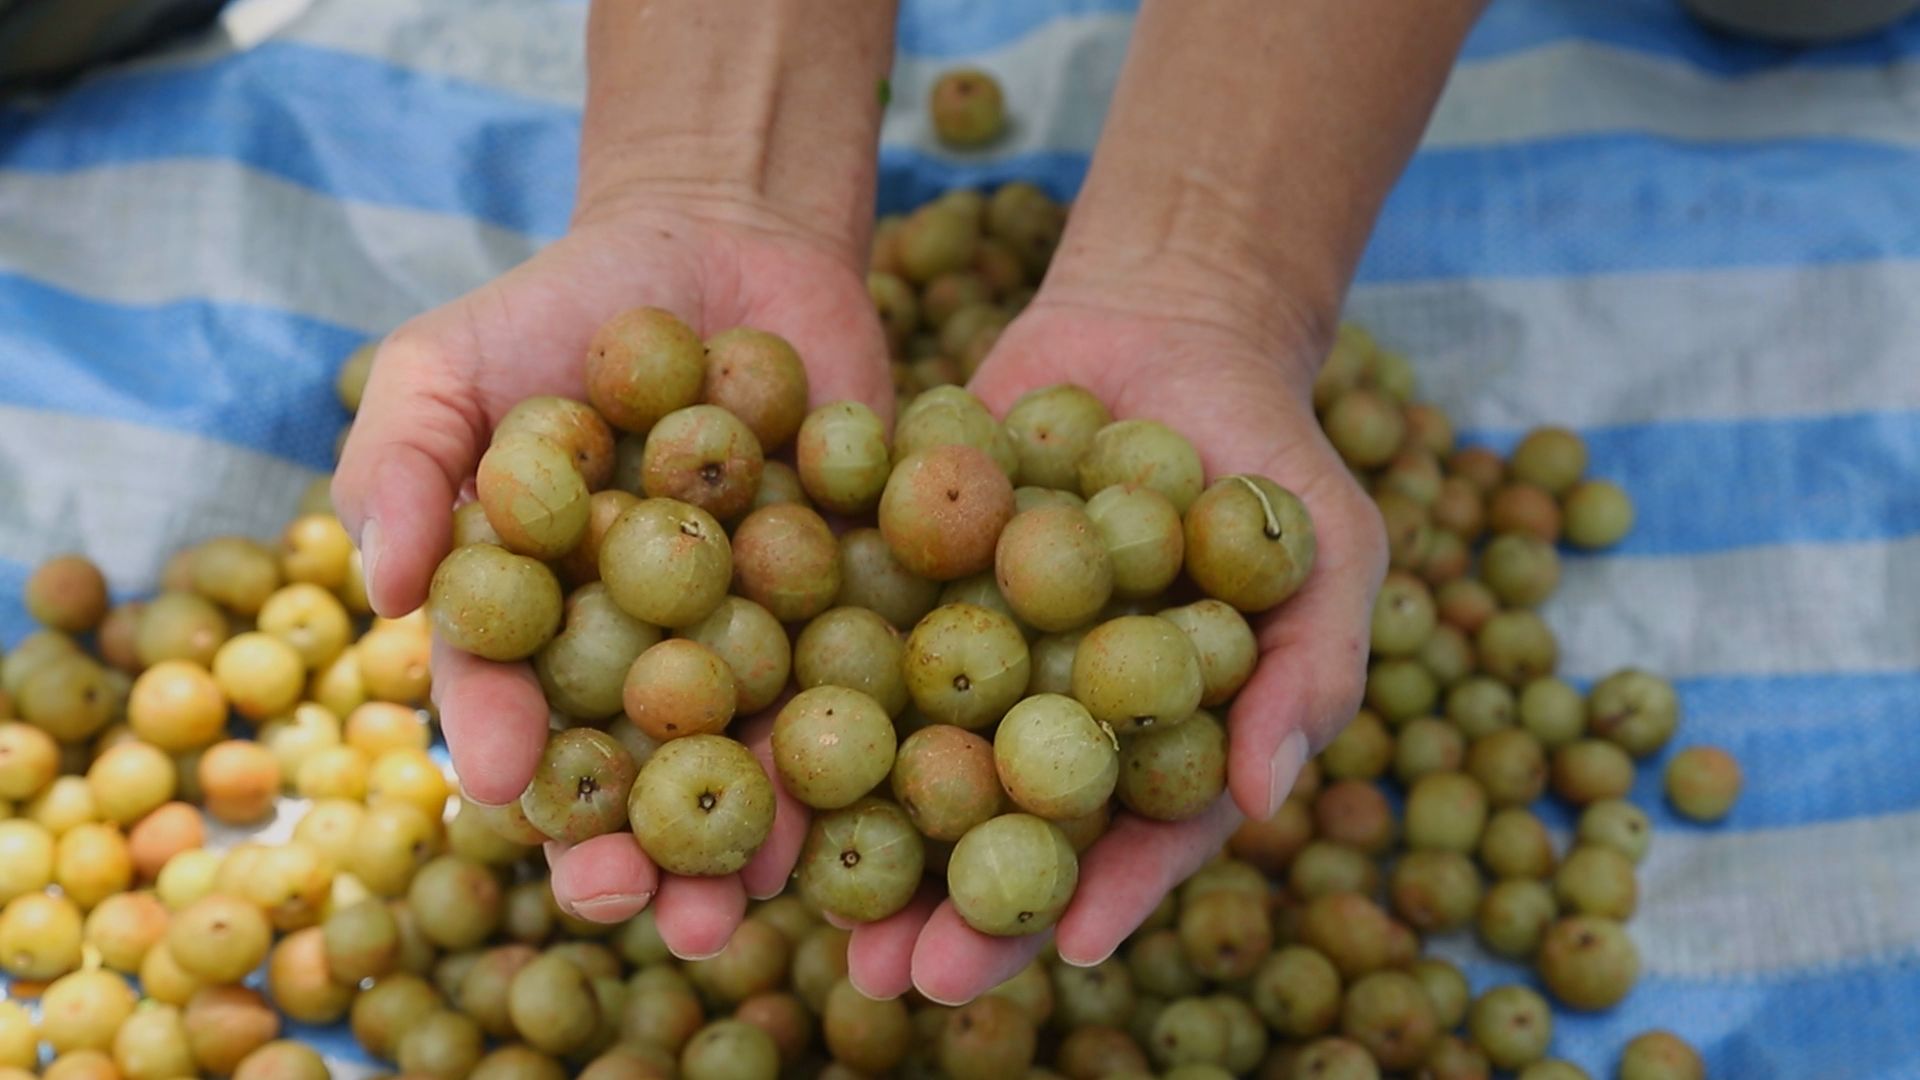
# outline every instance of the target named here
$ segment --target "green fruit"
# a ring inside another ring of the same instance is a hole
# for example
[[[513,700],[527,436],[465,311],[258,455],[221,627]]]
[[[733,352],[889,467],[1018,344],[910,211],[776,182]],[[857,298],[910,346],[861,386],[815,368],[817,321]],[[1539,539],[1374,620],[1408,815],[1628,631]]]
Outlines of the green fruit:
[[[1483,671],[1513,687],[1553,674],[1558,658],[1558,644],[1551,631],[1536,613],[1524,610],[1505,610],[1493,615],[1482,624],[1475,637],[1475,646]]]
[[[1587,449],[1577,434],[1563,428],[1539,427],[1528,432],[1510,454],[1509,463],[1513,477],[1522,482],[1534,485],[1552,494],[1560,494],[1574,485],[1585,472],[1588,456]]]
[[[1632,759],[1614,743],[1588,738],[1563,745],[1553,752],[1550,764],[1550,783],[1555,794],[1567,802],[1580,806],[1603,800],[1624,798],[1631,791],[1635,775]]]
[[[1390,571],[1376,597],[1371,619],[1370,641],[1373,654],[1380,657],[1403,657],[1417,654],[1433,633],[1437,624],[1436,610],[1431,592],[1419,578],[1402,571]]]
[[[890,345],[897,351],[920,325],[920,310],[918,298],[912,286],[895,274],[875,268],[868,273],[866,279],[867,288]]]
[[[1471,853],[1479,842],[1487,817],[1487,800],[1484,792],[1471,777],[1458,773],[1436,773],[1420,779],[1408,792],[1405,809],[1405,842],[1413,850],[1438,850]]]
[[[471,1017],[449,1010],[442,1010],[429,1015],[401,1035],[397,1048],[396,1064],[407,1073],[439,1077],[465,1077],[471,1073],[484,1054],[484,1035]]]
[[[968,445],[987,454],[1012,483],[1018,480],[1018,458],[1009,435],[978,398],[958,385],[933,386],[913,398],[899,413],[893,435],[893,460],[898,463],[919,452],[947,445]],[[996,306],[982,304],[965,307],[948,324],[943,336],[968,333],[967,327],[984,325],[983,320],[1003,320]],[[956,341],[950,355],[956,355],[962,342]]]
[[[1644,859],[1651,840],[1651,823],[1645,812],[1630,802],[1620,799],[1609,799],[1589,804],[1579,816],[1576,833],[1578,843],[1609,848],[1625,856],[1634,864]]]
[[[1005,801],[998,777],[992,743],[978,735],[951,724],[932,724],[912,733],[900,744],[891,775],[891,791],[916,828],[929,839],[951,843],[960,839],[967,831],[1000,813]]]
[[[1603,480],[1588,480],[1574,484],[1562,496],[1565,538],[1574,547],[1591,550],[1608,548],[1618,543],[1631,531],[1635,521],[1635,508],[1628,494],[1616,484]]]
[[[709,616],[725,598],[733,575],[733,554],[725,532],[711,515],[697,507],[667,499],[647,499],[625,511],[608,530],[600,551],[600,575],[615,603],[636,619],[659,626],[678,628],[690,626]]]
[[[1353,893],[1332,893],[1309,901],[1301,915],[1298,927],[1299,942],[1326,956],[1346,979],[1353,979],[1386,966],[1389,962],[1393,923],[1389,916],[1367,897]]]
[[[748,920],[736,928],[720,953],[688,963],[686,970],[689,979],[707,1000],[734,1006],[757,994],[773,991],[785,983],[793,946],[778,929],[764,922]]]
[[[1428,1080],[1491,1080],[1492,1067],[1485,1054],[1469,1042],[1454,1035],[1443,1035],[1435,1044],[1421,1064],[1419,1075]]]
[[[799,478],[808,496],[822,508],[844,516],[870,512],[877,506],[892,466],[885,425],[871,409],[859,402],[843,401],[825,405],[808,414],[800,427],[796,447],[796,461]]]
[[[1680,704],[1672,684],[1656,675],[1636,669],[1626,669],[1612,674],[1596,683],[1588,694],[1586,709],[1587,728],[1592,735],[1613,742],[1636,757],[1644,758],[1658,752],[1668,743],[1679,723]]]
[[[924,844],[902,808],[883,799],[868,798],[814,817],[795,870],[801,895],[820,910],[848,922],[874,922],[903,909],[919,885],[924,864]]]
[[[601,327],[588,347],[584,372],[589,401],[612,425],[626,432],[644,434],[669,413],[698,403],[706,374],[705,348],[699,337],[673,314],[656,308],[638,308],[621,313]]]
[[[1544,1057],[1550,1044],[1552,1032],[1552,1014],[1550,1006],[1541,996],[1526,987],[1510,985],[1489,990],[1474,1001],[1468,1015],[1467,1026],[1473,1040],[1499,1069],[1516,1070]]]
[[[929,204],[914,211],[900,226],[895,241],[901,270],[909,281],[922,284],[942,274],[962,270],[971,263],[979,238],[978,224],[964,215],[939,204]]]
[[[527,1046],[510,1044],[494,1050],[479,1060],[468,1075],[469,1080],[564,1080],[570,1074],[560,1062]]]
[[[1068,384],[1060,384],[1027,392],[1010,409],[1004,423],[1019,462],[1019,473],[1025,483],[1053,489],[1078,489],[1080,465],[1091,449],[1097,432],[1112,422],[1110,413],[1099,399],[1083,388]]]
[[[647,1044],[676,1055],[706,1021],[700,999],[690,990],[677,988],[650,988],[630,992],[622,1014],[620,1032],[623,1042]]]
[[[511,985],[517,974],[539,957],[538,951],[527,945],[514,944],[495,947],[480,953],[461,979],[457,994],[452,996],[460,1011],[473,1018],[487,1035],[496,1038],[513,1038],[516,1034],[510,1010]]]
[[[266,957],[271,942],[272,928],[265,915],[253,903],[226,895],[212,893],[173,915],[165,942],[182,971],[204,983],[222,984],[236,983],[259,966]]]
[[[1436,1013],[1419,980],[1402,971],[1377,971],[1362,977],[1348,987],[1341,1005],[1341,1034],[1365,1047],[1382,1068],[1396,1071],[1414,1068],[1426,1057],[1440,1034]]]
[[[1295,495],[1262,476],[1231,476],[1215,482],[1184,513],[1186,571],[1207,594],[1248,613],[1266,611],[1288,598],[1301,586],[1312,569],[1316,556],[1315,534],[1305,505]]]
[[[1619,1080],[1703,1080],[1707,1076],[1705,1065],[1698,1053],[1682,1039],[1668,1031],[1655,1030],[1638,1035],[1627,1043],[1621,1055],[1618,1072]]]
[[[1148,1048],[1156,1063],[1164,1069],[1172,1069],[1187,1065],[1217,1065],[1226,1059],[1229,1033],[1226,1016],[1207,999],[1191,997],[1170,1002],[1153,1022]]]
[[[1668,761],[1664,779],[1666,796],[1673,808],[1684,817],[1701,822],[1719,821],[1727,815],[1738,798],[1742,784],[1742,774],[1737,761],[1725,751],[1715,747],[1693,746],[1680,751]]]
[[[837,686],[859,691],[875,700],[889,716],[898,716],[907,706],[909,697],[903,673],[904,643],[900,634],[882,616],[864,608],[840,607],[826,611],[807,624],[793,646],[794,679],[803,690],[821,686]]]
[[[105,579],[99,569],[83,555],[67,554],[53,557],[40,564],[28,577],[22,590],[22,601],[30,617],[45,627],[68,633],[82,633],[94,629],[106,614],[109,601]]]
[[[560,628],[563,609],[559,585],[550,570],[534,559],[485,543],[455,548],[434,572],[428,602],[436,632],[452,646],[493,661],[510,661],[528,658],[545,645]]]
[[[1455,725],[1433,718],[1423,717],[1406,721],[1393,739],[1393,774],[1403,785],[1410,786],[1422,777],[1435,772],[1458,772],[1464,764],[1466,751],[1465,740]]]
[[[511,552],[543,560],[555,559],[572,550],[585,535],[589,516],[589,489],[568,449],[544,438],[523,434],[496,439],[481,458],[476,475],[476,491],[489,523]]]
[[[1176,931],[1188,962],[1199,975],[1214,982],[1231,982],[1253,976],[1272,949],[1273,934],[1265,896],[1233,890],[1220,890],[1191,898],[1182,903]]]
[[[622,711],[622,687],[635,658],[661,640],[661,630],[621,611],[602,583],[594,582],[575,590],[564,602],[562,629],[534,655],[534,668],[550,707],[575,718],[589,721],[606,719]]]
[[[250,538],[227,536],[205,541],[189,556],[193,590],[238,616],[249,617],[257,614],[262,604],[282,583],[279,558],[274,550]]]
[[[1131,419],[1113,422],[1097,430],[1079,464],[1079,486],[1082,496],[1090,499],[1109,486],[1129,484],[1153,490],[1166,497],[1178,512],[1185,514],[1204,487],[1204,472],[1197,452],[1186,438],[1156,420]]]
[[[725,659],[712,649],[690,638],[674,638],[656,643],[635,659],[625,676],[622,693],[624,713],[643,733],[662,742],[696,734],[717,734],[724,730],[735,714],[738,698],[732,670]]]
[[[1141,731],[1122,740],[1120,770],[1116,792],[1122,804],[1140,816],[1162,821],[1181,821],[1199,814],[1224,792],[1226,783],[1227,740],[1224,728],[1206,711],[1197,711],[1184,723]]]
[[[1537,607],[1550,596],[1560,581],[1559,557],[1552,544],[1536,536],[1523,533],[1505,533],[1489,543],[1481,553],[1481,577],[1504,605],[1521,608]]]
[[[861,528],[842,534],[840,540],[841,588],[835,600],[836,605],[869,609],[880,615],[902,632],[909,630],[938,603],[940,583],[918,577],[906,569],[893,555],[880,531],[873,528]]]
[[[1119,773],[1118,742],[1110,729],[1096,722],[1085,708],[1068,696],[1045,694],[1027,698],[1013,707],[1001,721],[993,741],[995,767],[1005,791],[1022,810],[1047,819],[1070,819],[1093,813],[1106,804],[1113,792]]]
[[[1638,951],[1620,923],[1596,916],[1574,915],[1560,919],[1547,929],[1536,958],[1537,967],[1549,991],[1561,1002],[1575,1009],[1596,1010],[1610,1007],[1624,998],[1639,975]]]
[[[818,686],[798,693],[780,711],[774,722],[771,741],[773,762],[787,791],[809,807],[829,810],[849,805],[887,778],[894,764],[896,738],[891,719],[880,705],[862,692],[837,686]]]
[[[721,408],[744,423],[760,447],[777,450],[794,437],[806,413],[810,388],[804,363],[791,344],[775,334],[739,326],[709,337],[705,342],[706,366],[704,396],[707,403]]]
[[[938,1059],[944,1072],[955,1080],[1001,1080],[1006,1077],[1023,1075],[1033,1065],[1038,1039],[1034,1020],[1012,1001],[989,994],[948,1012],[938,1043]]]
[[[757,509],[736,527],[733,537],[733,591],[764,606],[780,622],[799,622],[812,618],[830,607],[841,586],[838,544],[826,522],[813,510],[792,503]]]
[[[1070,694],[1072,665],[1080,642],[1085,636],[1085,631],[1073,631],[1068,633],[1043,635],[1033,640],[1030,646],[1030,659],[1031,673],[1027,690],[1030,695],[1047,694]]]
[[[232,1074],[234,1080],[328,1080],[331,1074],[324,1060],[315,1050],[298,1042],[287,1040],[277,1040],[262,1045],[250,1053],[237,1065]]]
[[[1014,936],[1038,932],[1054,924],[1071,898],[1078,879],[1078,861],[1066,836],[1055,826],[1032,815],[1013,813],[994,818],[970,830],[955,846],[947,867],[948,891],[958,913],[972,928],[993,936]]]
[[[960,603],[936,608],[916,625],[905,646],[905,678],[913,703],[928,719],[971,729],[983,728],[999,720],[1027,689],[1032,664],[1025,639],[1009,617],[976,605]]]
[[[1517,1074],[1516,1080],[1590,1080],[1589,1074],[1578,1066],[1560,1059],[1542,1059],[1529,1065]]]
[[[1341,999],[1340,974],[1328,959],[1317,951],[1302,945],[1289,945],[1271,954],[1256,971],[1251,989],[1251,1002],[1270,1027],[1281,1036],[1294,1039],[1309,1038],[1329,1030],[1338,1019]]]
[[[1544,792],[1547,780],[1547,762],[1545,752],[1533,736],[1516,727],[1494,732],[1473,742],[1467,753],[1465,769],[1481,786],[1492,807],[1524,806],[1530,804]]]
[[[826,997],[822,1011],[822,1031],[827,1050],[836,1062],[865,1074],[885,1075],[899,1065],[909,1052],[913,1032],[906,1005],[899,1000],[875,1000],[867,998],[846,979],[841,977],[831,988]]]
[[[1511,689],[1500,681],[1484,676],[1475,676],[1464,680],[1450,689],[1445,700],[1445,715],[1469,740],[1476,740],[1513,726],[1516,705]]]
[[[1385,396],[1366,389],[1352,389],[1331,400],[1323,415],[1322,423],[1329,440],[1347,463],[1356,468],[1368,469],[1386,465],[1404,444],[1406,431],[1403,413],[1398,405]]]
[[[1151,1066],[1144,1052],[1125,1030],[1104,1026],[1085,1026],[1068,1031],[1061,1041],[1054,1060],[1061,1072],[1072,1078],[1151,1076]]]
[[[1185,552],[1185,538],[1181,518],[1171,502],[1158,491],[1123,483],[1103,489],[1086,502],[1086,513],[1095,525],[1112,562],[1115,594],[1126,599],[1156,596],[1170,586],[1181,570]]]
[[[1388,890],[1394,911],[1419,933],[1445,932],[1464,926],[1473,918],[1482,895],[1482,885],[1478,870],[1467,856],[1453,851],[1412,851],[1396,862],[1389,877]]]
[[[1169,621],[1151,616],[1126,616],[1100,624],[1086,634],[1075,653],[1071,681],[1073,695],[1096,719],[1123,734],[1178,725],[1195,714],[1206,686],[1199,658],[1187,634]]]
[[[1482,864],[1493,877],[1500,880],[1519,878],[1542,879],[1554,871],[1556,859],[1551,838],[1541,820],[1522,807],[1510,807],[1496,812],[1488,819],[1478,847],[1478,856]]]
[[[752,753],[739,743],[721,736],[702,734],[673,740],[660,748],[638,774],[629,803],[630,822],[641,848],[666,872],[686,875],[717,876],[737,872],[757,851],[771,829],[774,810],[773,788]]]
[[[523,435],[545,439],[567,452],[590,491],[597,491],[606,487],[612,477],[615,457],[613,432],[595,410],[584,403],[556,396],[538,396],[521,400],[495,426],[492,439],[496,442]]]
[[[422,866],[409,886],[408,903],[413,911],[436,913],[434,918],[422,920],[420,927],[423,936],[440,948],[455,951],[475,948],[493,934],[500,924],[503,908],[501,883],[491,868],[451,855],[442,855]]]
[[[988,569],[993,563],[995,546],[1002,528],[1013,515],[1012,484],[988,454],[968,445],[935,446],[905,458],[895,467],[884,488],[879,507],[879,526],[895,558],[912,574],[938,581],[949,581]]]
[[[998,83],[990,74],[977,69],[967,68],[945,72],[934,84],[929,94],[928,109],[935,132],[941,141],[956,147],[975,147],[992,141],[1004,130],[1005,110],[1002,92]]]
[[[989,235],[1005,241],[1020,258],[1031,276],[1037,280],[1050,261],[1064,228],[1065,210],[1034,184],[1014,180],[998,187],[988,199],[984,224]]]
[[[1069,506],[1043,506],[1015,515],[1006,525],[996,545],[995,578],[1000,591],[1020,619],[1044,632],[1060,632],[1075,629],[1092,621],[1113,593],[1113,566],[1105,544],[1087,513]]]
[[[1342,728],[1321,754],[1320,761],[1326,776],[1338,780],[1372,780],[1384,775],[1393,760],[1396,746],[1395,736],[1375,714],[1363,709],[1346,727]]]
[[[506,1005],[514,1028],[536,1049],[554,1055],[568,1055],[588,1045],[600,1025],[600,1013],[588,975],[565,955],[549,951],[521,968],[511,979]]]
[[[1475,917],[1476,929],[1482,943],[1492,952],[1511,959],[1523,959],[1535,953],[1558,911],[1552,891],[1544,882],[1532,879],[1508,879],[1496,883],[1484,894]]]
[[[1560,679],[1545,676],[1525,683],[1515,704],[1519,725],[1533,735],[1547,750],[1553,750],[1580,737],[1585,732],[1586,706],[1578,690]]]
[[[322,925],[328,969],[342,982],[356,985],[367,979],[384,976],[393,970],[398,960],[400,946],[397,926],[388,906],[378,899],[366,899],[334,911]]]
[[[1288,886],[1294,896],[1305,901],[1333,893],[1352,892],[1370,894],[1377,891],[1380,881],[1380,870],[1374,858],[1354,847],[1316,838],[1302,847],[1295,855],[1287,871]]]
[[[619,829],[624,823],[629,794],[639,772],[630,755],[614,738],[593,728],[573,728],[553,734],[544,748],[529,785],[518,801],[529,824],[545,836],[570,845]]]
[[[785,628],[764,607],[741,597],[727,596],[708,617],[677,632],[680,636],[706,647],[723,660],[733,679],[736,714],[755,715],[772,704],[786,688],[793,661],[792,650]]]
[[[1466,1017],[1470,1001],[1470,990],[1466,979],[1457,966],[1445,960],[1434,958],[1423,958],[1411,968],[1410,972],[1420,983],[1434,1007],[1439,1026],[1444,1032],[1456,1029]]]
[[[641,464],[641,488],[646,497],[671,499],[697,506],[719,519],[730,520],[743,514],[754,501],[764,466],[763,450],[753,431],[739,417],[716,405],[702,404],[679,409],[664,416],[647,433]]]

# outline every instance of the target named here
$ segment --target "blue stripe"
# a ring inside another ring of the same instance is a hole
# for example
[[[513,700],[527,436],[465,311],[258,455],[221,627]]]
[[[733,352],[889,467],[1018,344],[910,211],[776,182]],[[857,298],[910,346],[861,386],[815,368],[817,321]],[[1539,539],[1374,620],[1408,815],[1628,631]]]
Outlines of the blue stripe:
[[[1800,826],[1920,809],[1920,748],[1902,734],[1911,717],[1920,714],[1920,669],[1906,672],[1877,674],[1723,675],[1676,680],[1683,711],[1679,730],[1669,749],[1639,765],[1632,800],[1646,810],[1660,831],[1739,831]],[[1666,803],[1663,792],[1664,769],[1671,754],[1688,745],[1720,746],[1741,762],[1745,785],[1740,799],[1724,824],[1702,825],[1680,817]],[[1533,808],[1548,823],[1571,829],[1578,814],[1554,799],[1544,799]],[[1638,662],[1657,670],[1659,658],[1647,657]]]
[[[1797,971],[1736,979],[1693,979],[1665,976],[1643,979],[1619,1007],[1603,1013],[1587,1014],[1555,1009],[1552,1054],[1578,1063],[1596,1078],[1615,1076],[1619,1051],[1634,1036],[1652,1029],[1670,1030],[1702,1052],[1709,1076],[1747,1078],[1871,1077],[1875,1080],[1913,1080],[1920,1077],[1920,1062],[1913,1057],[1912,1002],[1920,999],[1920,955],[1908,954],[1876,957],[1839,971]],[[1498,985],[1518,983],[1541,987],[1529,969],[1488,959],[1468,963],[1463,969],[1476,995]]]
[[[1576,42],[1593,42],[1679,60],[1719,74],[1741,75],[1788,66],[1834,67],[1883,65],[1920,54],[1920,18],[1910,18],[1876,34],[1852,41],[1815,48],[1796,48],[1744,40],[1710,30],[1689,17],[1676,0],[1495,0],[1468,39],[1461,55],[1465,61],[1485,60],[1544,46]]]
[[[366,337],[360,332],[271,309],[196,300],[137,307],[95,301],[15,275],[0,273],[0,403],[128,421],[222,440],[319,469],[330,469],[333,440],[347,416],[333,399],[332,385],[337,364]]]
[[[1675,0],[1494,0],[1470,36],[1461,55],[1468,61],[1492,59],[1531,49],[1572,42],[1593,42],[1677,60],[1717,73],[1736,75],[1793,65],[1821,67],[1878,65],[1920,54],[1920,18],[1910,19],[1864,39],[1815,48],[1796,48],[1743,40],[1710,30],[1690,18]],[[1007,46],[1065,18],[1135,13],[1138,0],[1025,0],[980,3],[976,0],[907,0],[902,9],[898,39],[900,51],[921,56],[958,58]]]
[[[1887,412],[1839,416],[1737,420],[1672,420],[1583,430],[1590,452],[1590,473],[1623,484],[1637,505],[1636,527],[1619,547],[1600,555],[1687,555],[1767,544],[1852,542],[1896,539],[1920,534],[1920,412]],[[1519,436],[1517,432],[1467,433],[1466,441],[1508,450]]]
[[[1702,144],[1624,133],[1431,151],[1417,157],[1387,206],[1359,276],[1369,282],[1472,275],[1520,276],[1702,267],[1810,264],[1920,256],[1920,152],[1882,144],[1804,139],[1752,144]],[[135,161],[187,157],[226,158],[339,197],[469,216],[543,237],[564,230],[574,182],[578,116],[569,109],[317,48],[277,44],[194,68],[135,72],[82,86],[41,112],[0,109],[0,167],[57,172]],[[942,188],[1020,175],[1037,177],[1062,196],[1076,190],[1086,167],[1083,154],[1043,154],[976,163],[936,159],[899,146],[883,151],[884,206],[894,210]]]

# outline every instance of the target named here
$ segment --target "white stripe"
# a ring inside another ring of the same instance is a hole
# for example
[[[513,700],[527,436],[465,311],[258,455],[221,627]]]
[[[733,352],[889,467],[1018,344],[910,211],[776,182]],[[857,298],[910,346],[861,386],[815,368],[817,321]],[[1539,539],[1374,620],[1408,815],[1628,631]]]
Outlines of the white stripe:
[[[1920,307],[1909,301],[1920,292],[1920,262],[1640,273],[1552,279],[1458,280],[1356,287],[1348,314],[1416,361],[1423,396],[1443,405],[1463,427],[1518,428],[1544,422],[1588,426],[1683,418],[1716,419],[1816,415],[1920,407]]]
[[[1920,312],[1920,263],[1876,263],[1795,268],[1646,273],[1563,279],[1464,280],[1359,287],[1350,314],[1418,363],[1424,395],[1445,406],[1463,426],[1512,428],[1548,420],[1578,426],[1679,418],[1744,418],[1920,408]],[[196,299],[267,306],[376,334],[468,290],[534,253],[537,240],[461,216],[336,200],[234,162],[173,159],[56,175],[0,171],[11,212],[0,216],[0,268],[108,302],[141,305]],[[1701,317],[1702,312],[1739,312],[1740,318]]]
[[[116,591],[151,591],[166,555],[186,544],[220,534],[238,534],[274,541],[316,473],[284,460],[210,439],[117,421],[35,411],[0,404],[0,558],[28,566],[61,551],[84,551],[99,564]]]
[[[1640,950],[1643,975],[1700,979],[1774,976],[1845,965],[1881,963],[1920,947],[1920,906],[1911,899],[1920,888],[1920,863],[1907,856],[1920,845],[1920,811],[1871,818],[1752,832],[1658,831],[1639,873],[1640,906],[1628,927]],[[1478,947],[1469,932],[1429,938],[1429,951],[1457,960],[1497,961]]]
[[[1911,671],[1920,655],[1920,620],[1894,615],[1890,598],[1920,596],[1920,536],[1892,542],[1767,546],[1696,556],[1579,559],[1567,562],[1562,584],[1542,612],[1560,639],[1563,673],[1582,678],[1596,677],[1630,664],[1652,665],[1667,676],[1833,674]]]
[[[267,306],[374,333],[384,333],[405,319],[458,296],[532,254],[537,242],[522,234],[452,215],[340,201],[230,161],[170,160],[94,169],[71,174],[0,173],[12,212],[0,217],[0,267],[109,303],[148,305],[180,300],[203,300]]]

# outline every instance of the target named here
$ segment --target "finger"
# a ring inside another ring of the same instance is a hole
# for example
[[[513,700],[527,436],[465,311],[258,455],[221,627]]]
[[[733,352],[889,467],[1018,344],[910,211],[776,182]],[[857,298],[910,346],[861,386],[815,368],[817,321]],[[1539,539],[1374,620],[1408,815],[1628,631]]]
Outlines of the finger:
[[[756,900],[769,898],[781,892],[787,885],[810,826],[810,809],[786,792],[773,763],[769,737],[771,719],[763,716],[741,730],[741,737],[759,760],[771,783],[775,794],[775,813],[767,839],[741,871],[741,880],[748,896]]]
[[[1038,954],[1052,935],[1044,932],[1015,937],[996,937],[981,933],[966,924],[949,899],[936,907],[918,938],[912,956],[912,978],[914,987],[929,1000],[942,1005],[962,1005],[1014,976]]]
[[[674,955],[683,960],[706,959],[720,952],[744,918],[747,896],[737,875],[718,877],[692,877],[669,875],[661,881],[655,904],[656,925],[663,941]]]
[[[1368,507],[1364,518],[1346,514],[1335,501],[1333,511],[1316,520],[1321,558],[1306,588],[1257,623],[1261,655],[1253,675],[1239,693],[1228,717],[1230,737],[1229,788],[1245,815],[1263,820],[1272,816],[1286,796],[1309,753],[1325,745],[1356,712],[1364,691],[1372,605],[1385,569],[1384,542],[1379,540],[1377,518]]]
[[[518,799],[532,778],[549,731],[548,708],[541,688],[529,665],[494,663],[453,648],[436,637],[431,652],[432,692],[463,794],[473,801],[497,807]]]
[[[468,383],[426,330],[402,328],[380,348],[330,490],[339,517],[363,555],[369,600],[377,613],[391,618],[412,610],[424,602],[431,573],[448,548],[451,536],[451,511],[460,482],[473,471],[486,431],[484,412],[468,391]]]
[[[930,918],[943,899],[943,891],[930,882],[924,884],[904,909],[876,922],[854,925],[848,949],[849,978],[865,997],[879,1000],[892,999],[906,992],[913,985],[912,966],[915,946]]]
[[[591,921],[609,923],[629,919],[645,908],[658,890],[659,873],[629,833],[621,832],[594,837],[571,847],[557,846],[549,854],[551,886],[557,902],[566,910]]]
[[[1079,881],[1072,901],[1056,929],[1060,959],[1077,966],[1090,966],[1104,961],[1155,909],[1167,893],[1215,855],[1242,819],[1231,801],[1222,797],[1198,817],[1182,822],[1156,822],[1127,813],[1116,818],[1112,828],[1081,856]]]

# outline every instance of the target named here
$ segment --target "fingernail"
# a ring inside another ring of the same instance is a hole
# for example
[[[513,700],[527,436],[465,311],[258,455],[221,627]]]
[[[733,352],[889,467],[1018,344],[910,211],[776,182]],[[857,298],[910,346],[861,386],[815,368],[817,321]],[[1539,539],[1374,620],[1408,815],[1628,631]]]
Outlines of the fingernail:
[[[599,922],[610,922],[632,917],[650,901],[652,893],[638,894],[610,894],[586,898],[575,902],[573,906],[575,913],[582,918]]]
[[[916,983],[915,987],[923,998],[936,1005],[952,1008],[967,1004],[968,999],[961,999],[949,1000],[932,993],[922,986]]]
[[[683,953],[669,946],[670,952],[678,959],[684,962],[696,962],[710,959],[724,951],[724,944],[719,948],[715,949],[710,952],[702,954]]]
[[[875,1001],[887,1001],[897,999],[901,994],[876,994],[863,987],[858,977],[850,971],[848,975],[849,981],[862,996]]]
[[[1107,961],[1117,949],[1115,948],[1098,957],[1090,960],[1084,960],[1076,959],[1065,952],[1060,952],[1059,957],[1061,961],[1071,966],[1079,968],[1089,968],[1097,966]]]
[[[1296,730],[1288,735],[1274,753],[1270,765],[1270,788],[1266,818],[1271,818],[1280,808],[1304,765],[1307,755],[1307,741],[1304,733]]]
[[[381,528],[377,520],[369,518],[364,524],[360,535],[359,548],[362,559],[362,569],[367,593],[370,599],[374,594],[377,570],[382,544]]]

